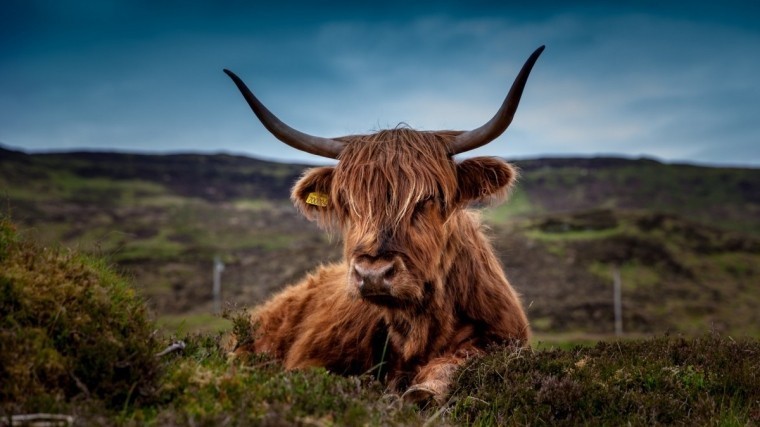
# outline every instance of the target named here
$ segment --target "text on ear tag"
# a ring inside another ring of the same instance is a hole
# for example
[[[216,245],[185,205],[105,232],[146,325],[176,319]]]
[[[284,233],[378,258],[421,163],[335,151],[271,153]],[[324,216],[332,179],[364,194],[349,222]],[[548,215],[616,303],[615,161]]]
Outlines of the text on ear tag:
[[[328,194],[316,192],[310,192],[306,200],[306,203],[312,205],[323,207],[328,206],[329,198]]]

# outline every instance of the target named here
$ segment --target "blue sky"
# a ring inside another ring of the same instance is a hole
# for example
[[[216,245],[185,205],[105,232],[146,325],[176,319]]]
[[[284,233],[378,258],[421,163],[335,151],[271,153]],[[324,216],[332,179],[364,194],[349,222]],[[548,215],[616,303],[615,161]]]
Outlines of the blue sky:
[[[463,156],[494,155],[510,158],[607,155],[648,156],[667,161],[760,166],[760,3],[755,1],[617,2],[511,1],[382,2],[364,6],[361,2],[285,2],[259,6],[256,1],[3,0],[0,4],[0,144],[29,151],[85,149],[142,152],[228,152],[286,161],[325,162],[275,141],[256,120],[221,68],[233,69],[274,113],[297,129],[324,137],[367,132],[404,122],[417,129],[470,129],[481,125],[495,113],[523,61],[538,45],[548,46],[533,71],[514,122],[501,139]]]

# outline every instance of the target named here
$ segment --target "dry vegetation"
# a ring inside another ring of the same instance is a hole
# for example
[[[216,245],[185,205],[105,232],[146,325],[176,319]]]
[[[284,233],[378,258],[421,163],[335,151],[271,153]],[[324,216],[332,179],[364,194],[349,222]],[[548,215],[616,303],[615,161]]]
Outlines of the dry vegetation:
[[[760,170],[663,165],[655,162],[613,159],[524,161],[521,185],[508,204],[485,213],[510,280],[522,291],[533,326],[542,342],[531,352],[502,347],[464,367],[450,399],[443,407],[417,408],[406,406],[371,378],[344,378],[319,370],[285,373],[275,361],[256,358],[229,362],[219,349],[217,333],[187,334],[192,331],[230,329],[232,322],[210,315],[210,270],[214,254],[225,259],[224,297],[241,306],[254,304],[322,261],[339,257],[339,244],[299,218],[287,202],[288,187],[303,168],[227,156],[144,156],[95,154],[30,156],[0,149],[0,192],[16,226],[3,217],[0,234],[0,425],[12,414],[39,412],[73,413],[79,425],[186,425],[315,424],[319,425],[524,424],[693,424],[748,425],[760,423],[760,326],[758,277],[760,272]],[[593,343],[612,330],[610,269],[620,267],[624,285],[624,326],[635,337],[657,337]],[[158,358],[154,355],[179,335],[189,344],[184,351]],[[591,342],[589,346],[575,347],[577,341]]]
[[[496,347],[488,355],[471,361],[460,371],[450,399],[440,407],[417,408],[405,404],[372,377],[341,377],[317,368],[287,373],[276,361],[261,357],[243,357],[230,362],[220,349],[218,335],[188,335],[185,350],[156,357],[158,350],[170,340],[152,333],[154,327],[140,298],[105,263],[68,251],[51,251],[19,240],[8,220],[0,220],[0,285],[3,289],[0,310],[0,421],[11,424],[13,415],[32,413],[61,413],[73,416],[77,425],[368,425],[472,424],[477,425],[572,424],[625,424],[644,425],[677,423],[696,424],[742,425],[760,422],[760,342],[710,335],[692,339],[663,337],[655,339],[601,343],[592,348],[578,347],[568,350],[537,350]],[[236,322],[247,327],[244,317]]]
[[[541,337],[551,333],[598,335],[612,332],[611,269],[618,264],[624,280],[624,330],[637,333],[676,332],[697,333],[712,330],[743,336],[760,336],[757,306],[760,294],[755,286],[760,256],[760,170],[663,165],[650,160],[600,159],[548,159],[517,162],[523,173],[517,190],[507,203],[485,212],[485,219],[491,224],[496,247],[512,284],[523,294],[534,327]],[[128,275],[167,328],[215,330],[230,324],[222,320],[210,321],[212,257],[220,254],[226,266],[223,276],[223,299],[239,306],[252,306],[321,263],[340,257],[340,236],[327,236],[299,216],[287,199],[290,186],[304,167],[231,156],[152,156],[88,153],[31,155],[0,150],[0,190],[22,233],[45,244],[70,246],[89,254],[104,255]]]

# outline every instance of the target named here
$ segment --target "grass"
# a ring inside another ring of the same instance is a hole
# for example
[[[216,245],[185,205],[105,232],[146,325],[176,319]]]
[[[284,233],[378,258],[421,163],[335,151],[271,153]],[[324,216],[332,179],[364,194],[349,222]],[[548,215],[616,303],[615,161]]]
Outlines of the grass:
[[[528,231],[526,234],[529,238],[541,241],[550,241],[585,240],[602,239],[617,235],[622,231],[616,228],[615,229],[595,230],[576,230],[561,232],[548,232],[537,230]]]
[[[164,315],[157,318],[157,325],[167,333],[177,336],[182,336],[188,334],[196,334],[213,333],[227,331],[231,330],[232,324],[230,320],[208,313],[199,313],[195,314]]]
[[[233,201],[233,205],[236,209],[251,212],[257,212],[266,211],[272,209],[275,205],[275,203],[271,201],[263,199],[241,199]]]
[[[634,290],[645,291],[656,291],[657,287],[662,283],[663,279],[656,268],[634,261],[617,266],[620,273],[622,288],[623,291],[630,291]],[[597,276],[602,281],[612,283],[614,266],[597,262],[593,262],[589,267],[589,271]]]
[[[184,336],[188,346],[182,354],[172,354],[159,358],[155,356],[169,340],[156,333],[156,325],[151,319],[144,304],[127,282],[102,261],[70,251],[42,248],[17,237],[15,229],[7,219],[0,218],[0,417],[4,424],[12,414],[47,412],[72,414],[78,424],[137,425],[244,425],[268,423],[283,424],[322,422],[343,425],[388,424],[415,424],[418,416],[414,408],[383,396],[384,387],[370,378],[347,378],[333,375],[320,368],[288,373],[275,361],[260,357],[244,357],[230,363],[219,345],[220,335],[213,333]],[[209,316],[197,316],[193,319],[165,319],[158,323],[167,326],[172,322],[210,322]]]
[[[202,244],[209,247],[217,248],[218,251],[229,251],[255,248],[270,251],[286,248],[294,242],[298,240],[298,236],[286,234],[279,232],[274,232],[263,230],[256,233],[251,232],[243,233],[236,235],[229,233],[220,234],[216,236],[204,236],[205,240]]]
[[[467,425],[547,425],[641,425],[672,424],[709,425],[713,424],[744,425],[760,422],[760,343],[753,341],[738,342],[714,334],[693,339],[662,337],[653,339],[598,343],[595,347],[578,347],[568,350],[531,351],[505,347],[468,363],[460,372],[456,390],[452,395],[451,419]]]
[[[530,316],[537,331],[583,331],[600,333],[612,329],[612,270],[616,265],[621,274],[623,288],[623,321],[625,331],[653,334],[675,331],[692,335],[713,329],[736,336],[760,337],[760,314],[757,310],[760,298],[756,284],[760,269],[760,246],[756,238],[705,226],[675,215],[656,213],[598,210],[539,217],[518,228],[530,241],[521,251],[539,248],[520,258],[514,242],[505,241],[502,246],[513,251],[503,258],[509,275],[511,263],[518,268],[529,263],[540,265],[542,270],[536,281],[540,281],[543,291],[522,290],[528,301],[537,301]]]
[[[188,347],[183,355],[175,356],[167,373],[162,390],[167,402],[150,411],[139,411],[131,414],[132,420],[152,422],[159,425],[169,424],[228,425],[257,425],[264,424],[287,425],[299,424],[348,425],[418,424],[419,416],[414,408],[383,397],[383,386],[368,377],[361,378],[336,376],[322,369],[311,369],[293,372],[284,371],[276,361],[257,356],[240,358],[231,363],[219,351],[216,341],[207,337],[190,338]]]
[[[546,159],[518,162],[523,172],[517,188],[506,202],[483,212],[499,255],[513,284],[534,306],[530,314],[539,330],[605,332],[611,315],[607,298],[610,277],[601,271],[614,263],[621,264],[629,303],[637,312],[626,310],[626,326],[647,333],[674,331],[693,333],[715,325],[725,333],[760,335],[760,319],[753,308],[760,304],[753,280],[759,273],[758,244],[747,239],[760,223],[760,206],[757,202],[758,170],[705,168],[618,159]],[[335,260],[341,255],[338,236],[329,244],[320,230],[297,215],[288,200],[289,188],[303,168],[229,156],[146,156],[112,153],[25,155],[4,151],[0,159],[0,194],[25,233],[49,245],[66,245],[93,254],[105,254],[131,276],[152,307],[164,314],[191,312],[208,299],[211,262],[215,255],[221,255],[228,266],[223,276],[225,298],[248,305],[259,301],[286,284],[293,283],[320,262]],[[737,238],[725,227],[745,232]],[[698,219],[709,222],[712,227],[693,222]]]
[[[593,346],[599,342],[606,339],[614,339],[612,335],[591,334],[580,332],[569,332],[567,333],[535,333],[532,337],[530,342],[531,348],[538,350],[543,350],[564,349],[568,350],[580,346]],[[531,320],[531,325],[535,322]]]
[[[186,249],[186,246],[178,242],[171,241],[168,236],[168,232],[162,232],[157,235],[147,239],[143,239],[139,240],[135,239],[128,240],[124,245],[115,250],[113,254],[115,260],[126,262],[132,262],[142,260],[169,260],[179,258]]]
[[[532,214],[538,214],[541,210],[535,204],[531,203],[529,196],[521,187],[517,187],[511,193],[506,201],[496,206],[487,208],[483,212],[483,218],[490,223],[495,224],[501,224],[506,223],[515,218]]]
[[[144,199],[157,199],[168,195],[167,189],[158,183],[135,179],[117,179],[102,177],[83,177],[67,171],[49,170],[39,168],[36,178],[26,182],[24,186],[12,185],[0,176],[0,183],[9,197],[19,200],[41,202],[53,199],[59,199],[77,203],[94,203],[110,205],[128,205]]]
[[[595,207],[637,209],[671,213],[689,217],[700,222],[739,232],[757,235],[760,230],[760,226],[755,219],[760,211],[757,195],[758,169],[708,168],[685,165],[668,165],[645,160],[629,161],[618,159],[591,159],[584,161],[576,158],[576,161],[560,161],[549,167],[531,168],[530,164],[542,161],[525,161],[521,184],[531,197],[534,206],[548,211],[557,210],[583,210]]]
[[[72,415],[80,425],[477,425],[647,425],[658,424],[721,425],[752,425],[760,421],[760,340],[735,340],[715,333],[694,338],[668,337],[611,341],[606,337],[574,334],[537,336],[532,350],[507,346],[495,347],[481,357],[471,359],[456,373],[451,395],[445,405],[420,408],[406,404],[370,376],[343,377],[319,368],[285,372],[279,362],[258,354],[229,359],[221,344],[225,335],[215,332],[184,334],[185,350],[155,357],[170,340],[155,332],[156,325],[128,283],[102,261],[67,250],[50,250],[19,239],[10,221],[0,218],[0,419],[7,424],[13,414],[47,412]],[[161,318],[158,325],[191,329],[220,320],[209,316]],[[239,333],[249,329],[245,315],[230,320]]]
[[[0,330],[0,407],[3,412],[16,412],[31,407],[43,412],[54,410],[77,396],[84,396],[98,401],[108,408],[114,408],[148,399],[154,392],[160,368],[153,355],[158,345],[153,324],[149,319],[144,304],[127,282],[102,261],[61,249],[40,248],[16,238],[14,228],[7,219],[0,217]]]

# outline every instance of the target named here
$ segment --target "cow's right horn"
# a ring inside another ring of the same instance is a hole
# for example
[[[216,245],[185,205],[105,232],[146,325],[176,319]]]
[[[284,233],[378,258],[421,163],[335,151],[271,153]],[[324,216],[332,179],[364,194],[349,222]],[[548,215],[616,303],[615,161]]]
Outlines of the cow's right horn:
[[[454,155],[480,147],[492,141],[501,135],[507,128],[510,124],[516,111],[526,83],[529,75],[536,61],[546,46],[541,46],[531,55],[523,66],[512,85],[508,94],[501,107],[491,120],[479,128],[459,134],[449,147],[449,154]]]
[[[252,93],[241,79],[231,71],[224,69],[224,72],[232,79],[255,114],[267,130],[275,136],[279,140],[297,149],[313,154],[333,159],[337,158],[345,146],[342,142],[332,139],[319,137],[306,134],[290,127],[281,121],[264,106]]]

